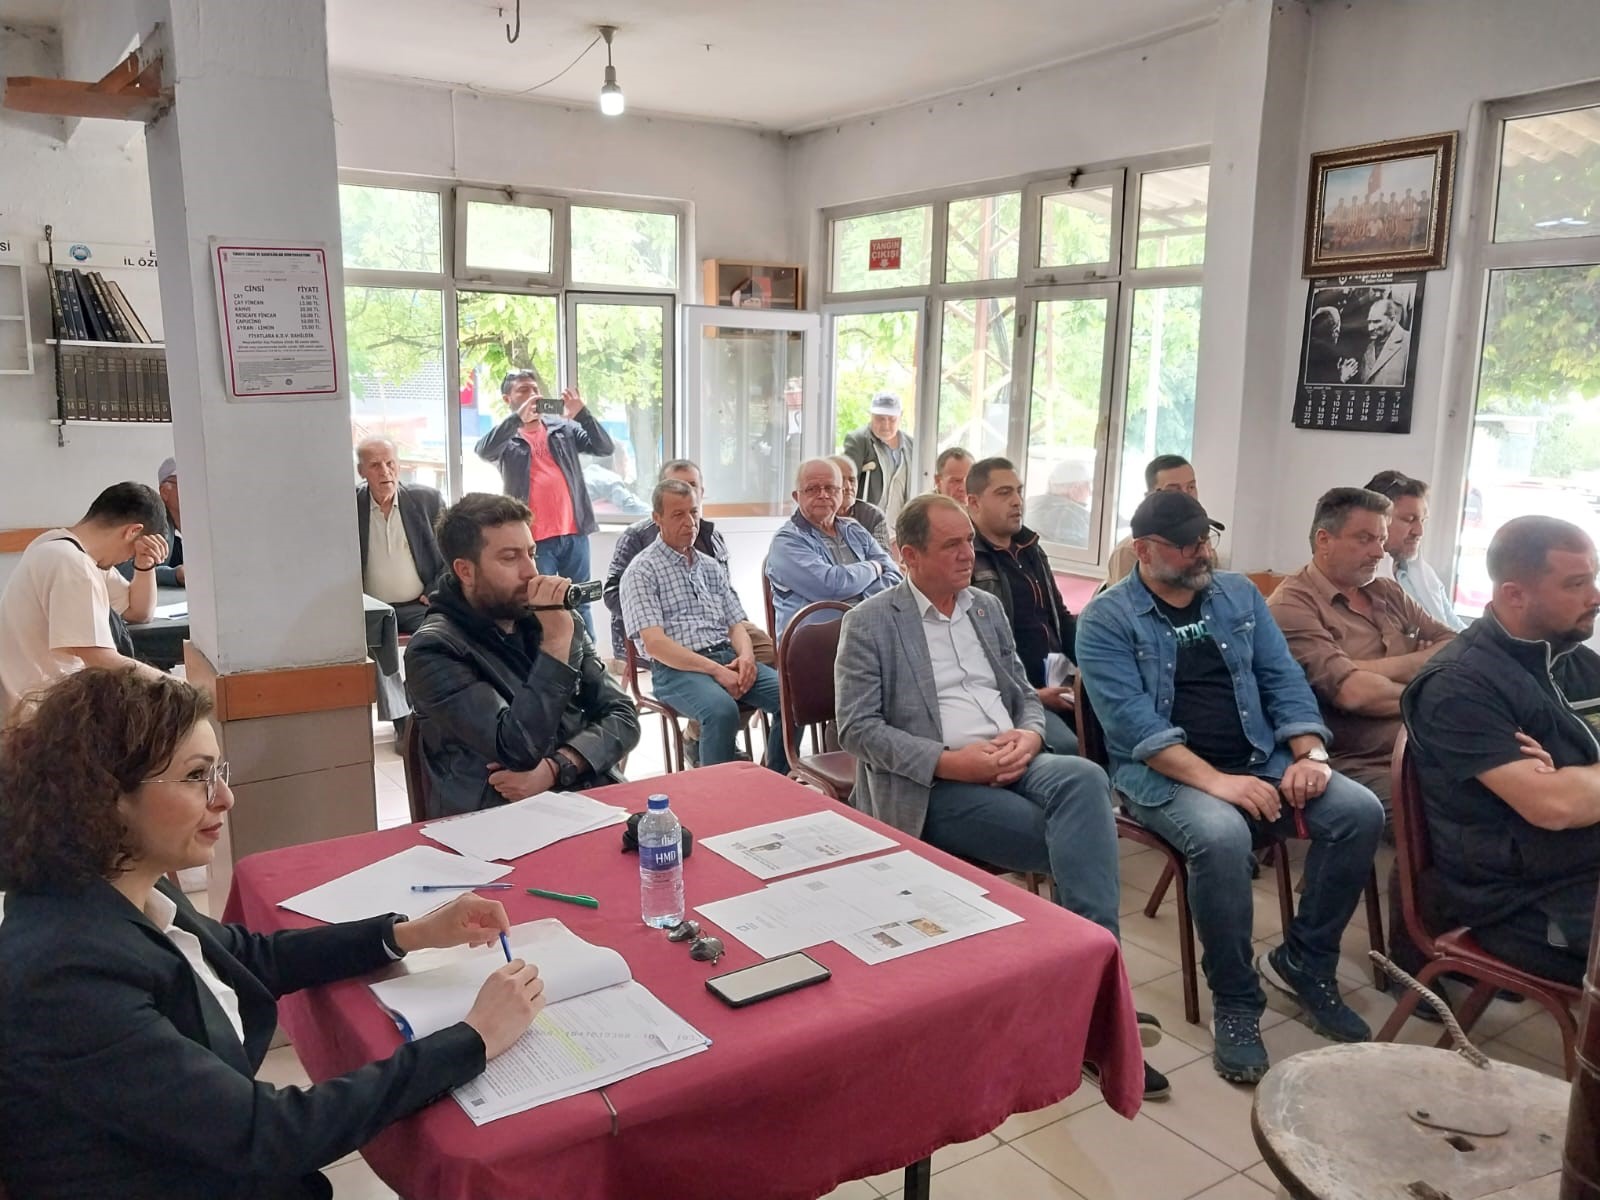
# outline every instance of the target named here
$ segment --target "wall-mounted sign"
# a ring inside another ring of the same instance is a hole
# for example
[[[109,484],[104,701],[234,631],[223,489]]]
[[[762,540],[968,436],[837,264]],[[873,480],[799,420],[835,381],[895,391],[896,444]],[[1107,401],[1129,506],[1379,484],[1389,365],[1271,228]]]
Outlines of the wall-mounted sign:
[[[156,247],[147,243],[126,244],[72,241],[57,237],[54,241],[54,260],[57,267],[69,268],[74,266],[91,269],[121,268],[158,269]],[[51,261],[51,244],[42,240],[37,243],[38,261],[43,264]]]
[[[212,258],[224,352],[226,381],[229,399],[244,400],[335,394],[338,386],[333,314],[324,246],[261,246],[211,239]]]
[[[1415,384],[1415,347],[1420,323],[1425,274],[1415,273],[1369,273],[1314,280],[1309,287],[1293,424],[1303,429],[1395,433],[1410,432]]]
[[[899,270],[901,263],[902,237],[870,239],[869,248],[869,263],[868,267],[869,271],[892,270]]]

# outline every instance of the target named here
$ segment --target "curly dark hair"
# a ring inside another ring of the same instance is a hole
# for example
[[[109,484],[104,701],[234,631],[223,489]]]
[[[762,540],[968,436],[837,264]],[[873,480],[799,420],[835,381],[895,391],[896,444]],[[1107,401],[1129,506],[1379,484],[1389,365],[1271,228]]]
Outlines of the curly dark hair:
[[[20,708],[0,734],[0,891],[78,891],[97,878],[110,878],[126,870],[133,851],[116,807],[118,799],[167,766],[181,741],[213,709],[209,695],[172,677],[153,678],[128,668],[88,668],[69,676],[40,693],[36,705]]]

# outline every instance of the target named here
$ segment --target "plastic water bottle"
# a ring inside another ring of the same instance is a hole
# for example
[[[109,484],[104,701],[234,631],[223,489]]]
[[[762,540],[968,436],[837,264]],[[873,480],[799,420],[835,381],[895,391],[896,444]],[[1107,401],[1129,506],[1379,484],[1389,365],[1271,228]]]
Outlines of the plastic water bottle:
[[[670,810],[668,795],[656,794],[648,797],[648,811],[638,826],[642,919],[647,925],[657,928],[670,928],[682,922],[684,911],[684,895],[681,844],[681,823]]]

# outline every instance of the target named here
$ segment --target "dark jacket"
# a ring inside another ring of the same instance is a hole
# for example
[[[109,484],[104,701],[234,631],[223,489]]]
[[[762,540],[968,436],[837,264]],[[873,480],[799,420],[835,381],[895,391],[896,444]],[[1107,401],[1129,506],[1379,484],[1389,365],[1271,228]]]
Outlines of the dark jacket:
[[[417,571],[426,592],[434,586],[445,565],[436,541],[435,526],[443,507],[442,497],[437,490],[423,486],[398,484],[396,503],[399,507],[402,523]],[[364,481],[356,489],[356,504],[361,570],[365,578],[369,549],[371,499],[368,486]]]
[[[1036,584],[1044,600],[1043,605],[1057,644],[1068,658],[1075,662],[1076,619],[1066,606],[1055,580],[1054,572],[1035,532],[1023,525],[1012,539],[1017,563]],[[1015,609],[1010,580],[999,564],[998,556],[1007,553],[990,543],[980,534],[975,532],[972,586],[991,593],[999,598],[1015,632]]]
[[[624,658],[626,651],[626,635],[622,624],[620,589],[622,577],[627,567],[640,552],[657,540],[660,531],[652,518],[646,517],[629,526],[618,538],[603,588],[603,600],[611,615],[611,627],[614,656]],[[697,551],[713,558],[727,571],[729,567],[729,551],[725,541],[711,520],[702,519],[694,544]]]
[[[614,453],[614,443],[586,406],[572,419],[549,415],[540,417],[546,428],[550,450],[566,481],[571,495],[577,531],[580,535],[593,534],[598,528],[578,457],[580,453],[603,457]],[[520,435],[521,417],[513,413],[477,441],[475,451],[479,457],[498,466],[501,472],[504,493],[534,506],[528,495],[531,448]]]
[[[387,1126],[482,1073],[486,1056],[480,1036],[463,1022],[400,1047],[392,1056],[312,1087],[279,1089],[253,1081],[276,1027],[276,996],[375,970],[390,961],[382,942],[395,917],[261,935],[200,916],[166,880],[157,886],[179,906],[175,923],[198,938],[207,962],[237,994],[245,1038],[242,1046],[218,1003],[171,940],[108,883],[98,880],[80,894],[9,894],[0,936],[0,1181],[14,1198],[96,1197],[256,1200],[331,1196],[331,1187],[317,1170],[358,1148]]]
[[[564,744],[584,757],[594,771],[578,780],[577,787],[620,781],[618,765],[640,738],[638,715],[630,699],[612,681],[578,619],[566,664],[539,652],[542,628],[532,615],[518,620],[509,636],[470,606],[453,574],[447,573],[430,596],[430,610],[405,650],[406,684],[428,772],[428,816],[455,815],[505,803],[487,781],[491,761],[515,771],[530,771]]]
[[[1588,719],[1600,719],[1600,656],[1582,645],[1556,655],[1548,643],[1522,640],[1507,633],[1489,611],[1430,660],[1402,693],[1402,712],[1408,729],[1424,801],[1439,896],[1448,917],[1470,926],[1494,924],[1531,905],[1554,917],[1591,914],[1600,873],[1600,826],[1549,831],[1532,825],[1476,777],[1483,772],[1524,758],[1514,735],[1519,730],[1538,740],[1558,768],[1600,763],[1600,744]]]
[[[843,442],[842,454],[857,464],[858,477],[857,498],[885,509],[884,493],[891,464],[887,447],[871,434],[870,426],[855,430],[846,435]],[[918,495],[914,438],[903,427],[899,432],[903,467],[906,477],[906,500]]]

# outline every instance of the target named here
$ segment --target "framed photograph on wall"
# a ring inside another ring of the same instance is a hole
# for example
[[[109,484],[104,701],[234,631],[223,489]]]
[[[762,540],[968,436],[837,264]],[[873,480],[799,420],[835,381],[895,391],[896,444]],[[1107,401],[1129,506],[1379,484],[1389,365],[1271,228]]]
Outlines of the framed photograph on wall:
[[[1410,432],[1415,381],[1415,338],[1421,319],[1424,272],[1402,273],[1368,273],[1314,280],[1309,288],[1292,423],[1299,428],[1316,430],[1403,433]]]
[[[1303,275],[1311,278],[1352,273],[1439,269],[1445,265],[1451,209],[1457,134],[1452,131],[1317,153],[1311,159]]]

